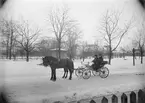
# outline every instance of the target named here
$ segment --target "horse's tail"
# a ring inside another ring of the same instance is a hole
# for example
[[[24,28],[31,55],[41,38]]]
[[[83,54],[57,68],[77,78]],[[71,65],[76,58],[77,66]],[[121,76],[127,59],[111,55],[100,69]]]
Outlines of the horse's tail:
[[[74,71],[74,64],[72,60],[71,59],[67,59],[69,70],[70,68],[71,73],[75,72]]]
[[[74,71],[74,65],[73,60],[67,58],[66,60],[67,62],[67,66],[70,72],[73,73]]]
[[[74,70],[74,64],[72,60],[72,68],[71,69],[73,74]]]

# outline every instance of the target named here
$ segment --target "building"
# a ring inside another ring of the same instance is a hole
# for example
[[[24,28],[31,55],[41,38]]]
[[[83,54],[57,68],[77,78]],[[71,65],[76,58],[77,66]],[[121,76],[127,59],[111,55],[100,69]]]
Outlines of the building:
[[[56,48],[54,49],[50,49],[51,53],[51,56],[58,58],[58,50],[60,49]],[[67,58],[68,57],[67,54],[67,50],[65,49],[61,49],[61,58]]]

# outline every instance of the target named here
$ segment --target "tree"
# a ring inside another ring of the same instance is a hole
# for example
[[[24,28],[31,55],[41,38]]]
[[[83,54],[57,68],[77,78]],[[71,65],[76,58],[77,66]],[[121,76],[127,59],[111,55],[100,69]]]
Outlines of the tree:
[[[40,29],[36,28],[37,29],[31,29],[30,27],[30,23],[29,25],[28,21],[24,21],[21,23],[17,24],[17,33],[19,36],[17,40],[17,41],[20,45],[20,48],[23,48],[26,53],[26,59],[27,63],[29,60],[29,56],[30,52],[32,52],[36,45],[35,44],[35,43],[38,38],[40,33]]]
[[[44,57],[45,56],[46,56],[50,54],[50,49],[57,47],[56,46],[56,40],[55,42],[54,38],[44,37],[41,39],[40,39],[36,45],[37,45],[37,48],[41,55],[42,53]]]
[[[66,34],[66,33],[69,27],[70,29],[72,25],[73,22],[75,22],[71,19],[70,19],[68,14],[69,10],[68,8],[60,8],[62,9],[51,10],[50,14],[49,15],[49,21],[51,28],[52,31],[55,35],[56,39],[58,43],[57,42],[58,46],[57,44],[58,50],[58,57],[60,60],[61,56],[61,48],[62,40]]]
[[[121,48],[120,46],[120,51],[122,52],[121,56],[122,55],[125,60],[126,53],[129,52],[128,46],[124,47],[126,46],[122,46]]]
[[[78,46],[78,41],[81,37],[81,32],[77,26],[72,27],[74,28],[69,28],[67,31],[67,36],[66,34],[67,38],[66,45],[68,50],[68,54],[70,59],[74,58],[74,57],[76,54],[76,50]]]
[[[15,31],[15,21],[13,19],[9,19],[11,20],[5,18],[1,18],[0,25],[1,23],[1,30],[3,38],[2,43],[2,45],[6,47],[6,56],[7,60],[9,56],[9,59],[11,59],[13,53],[12,52],[15,47],[15,40],[17,37],[17,35],[15,33],[16,29]]]
[[[133,42],[134,46],[138,48],[140,52],[141,62],[142,65],[143,61],[143,56],[145,49],[145,25],[143,21],[141,25],[138,29],[137,35],[136,33],[134,40],[133,38]]]
[[[105,54],[104,47],[102,46],[102,42],[100,40],[96,40],[94,43],[94,54]]]
[[[6,59],[8,59],[9,55],[9,34],[5,34],[4,36],[4,33],[2,33],[1,38],[2,38],[1,41],[1,49],[5,50],[5,51],[4,55],[6,55]]]
[[[81,59],[82,57],[84,62],[86,55],[86,50],[88,46],[88,45],[87,41],[83,41],[80,46],[81,46]]]
[[[118,47],[120,44],[122,39],[127,33],[131,27],[132,21],[132,19],[128,22],[124,24],[124,28],[123,29],[119,27],[119,22],[121,13],[119,12],[114,12],[107,10],[106,14],[105,15],[104,14],[101,22],[101,26],[100,24],[101,28],[100,27],[99,31],[102,35],[103,33],[103,37],[109,50],[109,64],[111,64],[111,60],[113,51],[115,51]],[[115,44],[117,45],[114,45]]]

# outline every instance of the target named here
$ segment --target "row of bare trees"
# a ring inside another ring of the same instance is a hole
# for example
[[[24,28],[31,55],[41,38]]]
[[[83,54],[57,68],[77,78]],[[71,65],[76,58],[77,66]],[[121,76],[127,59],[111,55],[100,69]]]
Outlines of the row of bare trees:
[[[141,59],[141,65],[143,62],[143,58],[145,50],[145,23],[143,20],[141,24],[137,29],[137,32],[136,33],[133,40],[133,46],[139,50]]]
[[[49,28],[54,35],[55,35],[55,39],[53,41],[49,39],[43,39],[38,41],[41,31],[39,28],[32,28],[28,21],[22,20],[18,22],[11,19],[7,19],[3,18],[0,22],[2,35],[1,37],[3,38],[1,42],[1,44],[5,47],[6,53],[7,58],[11,59],[12,51],[16,51],[14,50],[16,49],[20,51],[25,51],[26,57],[28,62],[29,60],[29,56],[32,51],[37,47],[37,50],[44,52],[44,50],[47,55],[48,50],[52,48],[58,48],[58,57],[60,60],[61,56],[61,48],[62,48],[64,44],[68,51],[69,58],[71,59],[76,55],[76,51],[79,46],[79,41],[82,35],[82,31],[80,29],[77,21],[73,19],[69,16],[69,9],[65,7],[64,8],[60,8],[52,9],[49,13],[47,22],[49,23]],[[122,28],[121,29],[120,25],[122,21],[120,19],[121,17],[121,13],[117,11],[115,11],[107,10],[107,11],[103,16],[101,20],[99,31],[102,34],[105,45],[100,48],[106,48],[107,48],[108,52],[109,62],[110,65],[113,52],[118,48],[124,36],[128,33],[131,28],[133,23],[133,19],[132,18],[127,22],[121,24],[124,24]],[[138,30],[139,34],[135,41],[137,42],[133,43],[137,45],[140,50],[142,56],[143,56],[144,46],[144,41],[143,36],[144,32],[144,28],[142,28]],[[83,44],[82,47],[82,55],[85,51],[85,44]],[[97,49],[101,47],[97,44],[98,45],[93,44],[95,45]],[[145,25],[141,26],[144,27],[144,26]]]
[[[15,26],[13,21],[11,20],[7,20],[3,18],[2,20],[1,18],[1,33],[2,31],[1,35],[2,39],[1,40],[2,45],[6,47],[6,58],[10,57],[8,58],[11,59],[12,53],[13,48],[14,50],[15,43],[14,39],[18,36],[14,34],[15,30],[14,26]]]
[[[131,41],[132,39],[131,44],[129,44],[123,47],[121,47],[121,51],[125,54],[126,53],[131,53],[133,56],[133,48],[135,48],[135,54],[136,54],[140,57],[141,65],[143,62],[143,58],[145,51],[145,26],[144,17],[141,21],[141,23],[137,23],[140,25],[137,25],[136,30],[136,31],[132,37]]]
[[[11,19],[11,20],[4,18],[1,19],[0,23],[2,28],[1,29],[2,36],[3,40],[1,43],[3,47],[4,50],[6,50],[6,57],[10,59],[11,59],[12,55],[12,50],[14,55],[17,53],[13,51],[21,52],[24,51],[26,56],[26,61],[29,61],[29,56],[32,51],[37,48],[37,50],[43,52],[45,51],[45,53],[50,51],[48,50],[52,48],[53,47],[58,48],[58,57],[60,60],[61,56],[61,49],[64,44],[68,51],[69,58],[73,58],[75,55],[78,44],[78,41],[81,37],[81,32],[78,25],[77,21],[70,18],[68,12],[69,14],[69,9],[67,8],[63,8],[57,9],[59,8],[55,9],[52,9],[49,13],[48,19],[49,27],[52,32],[55,36],[55,41],[54,39],[52,43],[50,41],[52,40],[48,39],[44,39],[40,40],[39,36],[40,36],[41,31],[39,28],[35,28],[31,26],[29,22],[25,20],[15,21]],[[54,47],[54,44],[51,48],[49,45],[55,43],[56,44]],[[47,43],[47,47],[46,45]]]
[[[2,38],[1,43],[2,45],[1,50],[2,48],[5,52],[6,50],[6,58],[7,58],[11,59],[13,54],[14,58],[15,57],[17,52],[22,50],[25,51],[26,57],[26,61],[29,61],[29,54],[34,48],[35,42],[37,39],[39,35],[40,31],[39,29],[34,30],[34,29],[31,28],[29,23],[28,22],[23,20],[22,22],[17,22],[11,19],[2,18],[0,21],[1,29],[1,36]]]

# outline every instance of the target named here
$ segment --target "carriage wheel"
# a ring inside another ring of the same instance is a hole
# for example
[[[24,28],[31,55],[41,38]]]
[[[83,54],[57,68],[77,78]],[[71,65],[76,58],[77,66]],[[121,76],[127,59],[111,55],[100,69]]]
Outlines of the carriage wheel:
[[[83,73],[83,70],[81,68],[77,68],[79,69],[75,70],[75,73],[77,77],[81,77]]]
[[[89,79],[91,75],[91,71],[89,70],[84,70],[83,73],[83,78],[85,79]]]
[[[101,72],[99,74],[101,78],[104,78],[108,77],[109,73],[109,69],[106,67],[102,67],[99,72]]]
[[[93,77],[94,76],[100,75],[100,72],[98,71],[92,70]]]

